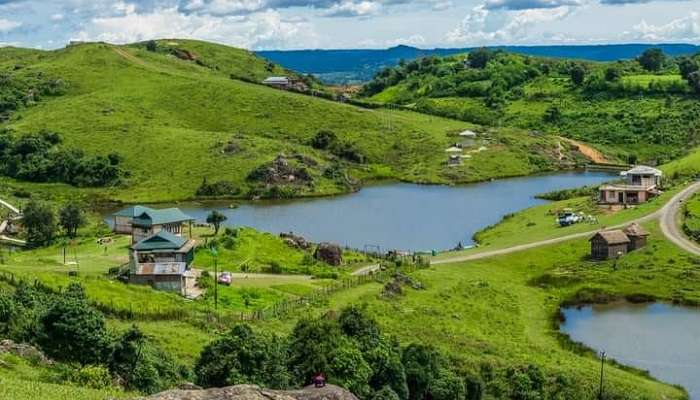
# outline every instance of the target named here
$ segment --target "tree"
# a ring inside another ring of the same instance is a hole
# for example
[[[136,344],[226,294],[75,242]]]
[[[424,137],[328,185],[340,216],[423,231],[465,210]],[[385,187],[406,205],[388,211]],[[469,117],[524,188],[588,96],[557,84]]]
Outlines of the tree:
[[[218,233],[220,229],[221,224],[228,219],[225,215],[217,210],[213,210],[207,217],[206,222],[213,225],[215,230],[214,233],[215,237]]]
[[[485,68],[489,61],[495,57],[495,53],[487,48],[483,47],[478,49],[473,50],[468,54],[467,58],[470,67],[475,68],[481,69]]]
[[[429,393],[430,386],[433,380],[437,377],[443,363],[442,357],[436,349],[429,345],[417,344],[411,344],[403,350],[402,360],[406,373],[408,387],[411,400],[424,400]]]
[[[146,49],[151,52],[156,52],[157,50],[157,42],[154,40],[149,40],[146,44]]]
[[[380,340],[380,331],[376,322],[365,314],[364,310],[356,306],[351,306],[342,310],[338,319],[338,323],[343,334],[357,340],[363,350],[368,350],[377,346]]]
[[[39,247],[52,243],[56,230],[56,218],[53,209],[47,204],[32,200],[24,207],[22,223],[26,230],[28,246],[32,247]]]
[[[327,319],[310,320],[306,319],[298,322],[290,338],[288,366],[295,384],[307,384],[315,374],[321,373],[325,374],[329,382],[344,387],[361,398],[370,394],[368,382],[372,372],[356,342],[343,335],[336,322]]]
[[[700,94],[700,71],[696,71],[691,73],[688,75],[688,82],[692,90],[696,93]]]
[[[181,376],[180,367],[166,354],[149,342],[147,338],[135,325],[128,330],[115,341],[109,364],[110,371],[118,375],[123,381],[124,387],[130,390],[136,390],[149,394],[164,390],[172,386]]]
[[[238,325],[233,327],[227,335],[211,343],[204,348],[195,364],[194,369],[197,384],[206,387],[218,387],[239,384],[256,384],[266,387],[279,389],[286,388],[289,384],[289,376],[286,363],[286,352],[283,343],[277,336],[271,335],[254,333],[248,325]]]
[[[570,77],[573,83],[578,86],[582,84],[584,82],[586,73],[586,69],[580,64],[575,64],[570,70]]]
[[[311,142],[312,147],[316,149],[326,150],[331,148],[335,146],[338,141],[338,139],[335,133],[331,131],[325,130],[321,130],[314,136]]]
[[[605,80],[609,82],[616,82],[620,80],[622,75],[620,70],[618,68],[612,67],[608,67],[605,72]]]
[[[84,212],[78,204],[74,202],[69,202],[63,206],[59,212],[59,223],[69,237],[72,238],[76,237],[78,229],[86,224],[87,221]]]
[[[700,65],[692,58],[687,57],[683,57],[678,63],[679,70],[680,74],[683,79],[687,80],[690,74],[699,70],[700,70]]]
[[[660,48],[649,48],[642,53],[638,58],[638,61],[641,66],[648,71],[659,71],[665,62],[666,56]]]
[[[38,336],[38,342],[44,351],[53,358],[70,362],[76,362],[84,365],[91,364],[98,364],[105,361],[109,348],[109,338],[106,328],[104,316],[88,304],[86,298],[75,287],[65,291],[63,296],[58,296],[45,314],[40,319]]]
[[[545,111],[543,118],[544,121],[550,123],[556,123],[560,121],[562,115],[560,109],[555,105],[550,105]]]

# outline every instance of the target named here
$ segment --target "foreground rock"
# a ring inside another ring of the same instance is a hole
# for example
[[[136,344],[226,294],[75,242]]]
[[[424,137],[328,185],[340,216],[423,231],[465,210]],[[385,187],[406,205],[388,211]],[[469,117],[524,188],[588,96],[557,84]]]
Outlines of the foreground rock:
[[[310,386],[300,390],[287,391],[263,389],[255,385],[237,385],[223,388],[217,388],[202,390],[172,390],[153,395],[147,398],[149,400],[358,400],[353,394],[346,390],[333,385],[328,385],[322,388],[316,388]]]
[[[25,359],[32,360],[44,364],[50,364],[54,363],[38,349],[30,345],[22,343],[17,343],[8,339],[0,341],[0,354],[9,353]]]
[[[339,245],[328,243],[322,243],[318,245],[318,246],[314,254],[315,258],[333,266],[337,266],[341,265],[342,261],[342,250]]]

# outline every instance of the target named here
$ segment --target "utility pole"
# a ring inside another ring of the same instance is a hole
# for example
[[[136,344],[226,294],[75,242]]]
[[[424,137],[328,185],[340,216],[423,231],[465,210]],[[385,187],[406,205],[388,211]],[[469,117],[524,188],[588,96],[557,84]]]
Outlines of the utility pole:
[[[210,250],[211,253],[214,259],[215,274],[214,275],[214,290],[215,306],[215,310],[219,309],[218,308],[218,252],[215,246],[212,246]]]
[[[599,391],[599,400],[603,400],[603,394],[604,374],[604,367],[606,356],[605,350],[600,353],[601,359],[600,382]]]

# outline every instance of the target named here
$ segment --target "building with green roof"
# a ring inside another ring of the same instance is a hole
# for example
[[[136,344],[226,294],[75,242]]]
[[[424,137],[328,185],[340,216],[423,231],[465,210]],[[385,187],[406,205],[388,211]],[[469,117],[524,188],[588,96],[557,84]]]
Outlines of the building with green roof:
[[[157,209],[137,205],[125,208],[113,214],[114,220],[113,229],[115,233],[128,234],[132,235],[132,243],[136,243],[163,230],[181,237],[184,224],[190,224],[194,219],[177,208]]]
[[[187,280],[194,279],[189,272],[194,259],[195,241],[178,236],[166,230],[161,230],[135,243],[130,246],[130,271],[129,282],[137,284],[147,284],[158,290],[173,291],[186,296]]]

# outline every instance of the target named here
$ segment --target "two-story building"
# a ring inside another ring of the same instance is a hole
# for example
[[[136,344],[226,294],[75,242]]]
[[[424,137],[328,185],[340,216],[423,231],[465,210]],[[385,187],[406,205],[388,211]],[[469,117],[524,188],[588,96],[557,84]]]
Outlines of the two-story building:
[[[621,176],[625,178],[625,182],[620,184],[610,184],[604,185],[599,188],[599,204],[612,205],[631,205],[643,203],[647,201],[651,198],[659,194],[658,188],[661,184],[662,172],[655,168],[647,166],[637,166],[627,171],[622,171]]]
[[[189,272],[194,259],[195,241],[175,235],[165,230],[160,231],[131,245],[129,261],[129,282],[137,284],[147,284],[158,290],[171,291],[186,295],[187,279],[191,279]]]
[[[136,243],[163,230],[168,232],[176,236],[181,236],[183,232],[183,228],[186,224],[190,224],[194,219],[177,208],[155,209],[143,206],[132,206],[114,213],[113,229],[115,233],[128,234],[132,235],[132,243]]]

